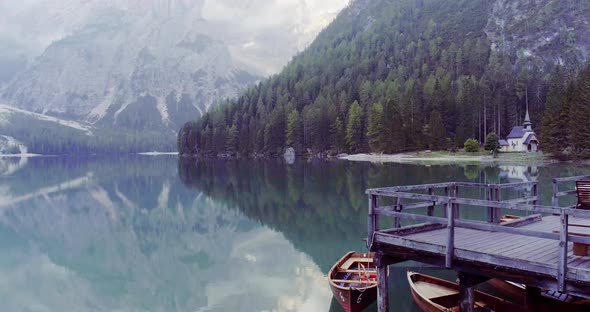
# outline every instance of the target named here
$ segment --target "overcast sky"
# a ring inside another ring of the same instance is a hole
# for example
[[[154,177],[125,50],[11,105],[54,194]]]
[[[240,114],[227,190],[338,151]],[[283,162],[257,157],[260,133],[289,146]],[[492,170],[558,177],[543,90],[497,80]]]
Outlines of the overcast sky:
[[[199,15],[212,26],[202,30],[227,44],[237,61],[258,69],[261,73],[268,74],[276,72],[297,52],[305,48],[321,29],[325,27],[350,0],[0,0],[0,65],[8,60],[25,57],[32,58],[39,55],[50,44],[71,34],[89,24],[93,23],[99,13],[108,8],[115,8],[137,17],[161,15],[170,10],[175,17],[193,20]]]

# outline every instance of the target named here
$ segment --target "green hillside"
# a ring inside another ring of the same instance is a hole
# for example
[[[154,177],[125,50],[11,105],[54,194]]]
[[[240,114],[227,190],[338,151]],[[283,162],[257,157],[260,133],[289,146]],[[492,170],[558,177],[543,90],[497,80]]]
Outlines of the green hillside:
[[[545,0],[541,1],[518,0],[514,2],[507,13],[503,11],[502,1],[471,0],[356,0],[344,9],[329,27],[323,31],[307,50],[295,57],[283,71],[193,122],[188,123],[178,132],[178,152],[185,154],[278,154],[290,146],[300,153],[385,152],[390,153],[421,149],[450,149],[462,146],[466,139],[474,138],[482,142],[488,133],[495,132],[504,137],[513,126],[521,124],[528,100],[534,128],[540,131],[552,71],[559,65],[566,73],[578,68],[585,59],[587,27],[577,30],[574,26],[584,24],[590,14],[590,4],[586,2]]]

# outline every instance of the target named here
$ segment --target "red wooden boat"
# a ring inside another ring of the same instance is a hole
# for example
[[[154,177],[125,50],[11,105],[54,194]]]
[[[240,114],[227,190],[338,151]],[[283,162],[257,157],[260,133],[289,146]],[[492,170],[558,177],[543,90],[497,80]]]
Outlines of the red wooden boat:
[[[335,298],[346,312],[358,312],[363,310],[376,300],[377,294],[377,281],[376,268],[373,262],[374,253],[359,253],[351,251],[339,260],[329,271],[328,277],[331,290]]]

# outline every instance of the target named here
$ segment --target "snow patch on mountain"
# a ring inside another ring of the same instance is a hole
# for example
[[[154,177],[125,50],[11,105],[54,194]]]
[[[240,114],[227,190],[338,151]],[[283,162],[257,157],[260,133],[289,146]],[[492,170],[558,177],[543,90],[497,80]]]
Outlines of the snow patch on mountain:
[[[20,114],[31,117],[38,120],[50,122],[60,125],[78,130],[86,133],[86,135],[92,135],[92,127],[75,121],[67,120],[45,115],[40,114],[20,109],[10,106],[4,104],[0,104],[0,120],[6,121],[10,115],[15,114]]]

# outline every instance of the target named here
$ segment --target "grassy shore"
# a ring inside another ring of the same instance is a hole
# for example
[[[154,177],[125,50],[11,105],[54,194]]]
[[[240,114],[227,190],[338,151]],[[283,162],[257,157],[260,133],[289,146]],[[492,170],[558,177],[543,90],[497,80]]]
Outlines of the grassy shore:
[[[533,163],[537,164],[551,162],[551,159],[541,153],[498,153],[496,158],[488,151],[483,151],[472,153],[468,153],[461,151],[453,153],[445,151],[423,151],[419,152],[394,154],[365,154],[343,155],[339,158],[352,161],[383,162],[400,162],[449,163],[464,163],[468,162],[487,163]]]

